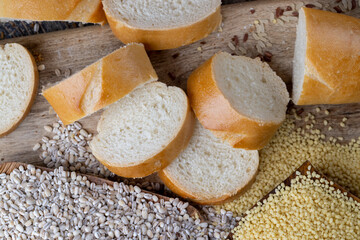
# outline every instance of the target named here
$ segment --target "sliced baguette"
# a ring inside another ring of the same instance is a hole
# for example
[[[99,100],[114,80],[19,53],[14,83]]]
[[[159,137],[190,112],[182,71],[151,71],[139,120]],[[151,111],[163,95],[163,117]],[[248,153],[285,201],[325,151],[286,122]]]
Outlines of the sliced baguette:
[[[179,1],[163,0],[159,1],[147,0],[139,0],[135,1],[131,0],[103,0],[103,4],[107,19],[114,34],[124,43],[137,42],[143,43],[148,50],[159,50],[175,48],[189,44],[206,37],[217,28],[221,22],[220,0],[187,0]]]
[[[293,71],[293,92],[292,97],[295,104],[300,105],[329,104],[339,104],[360,102],[360,19],[340,14],[308,8],[302,8],[299,12],[299,20],[297,28],[297,39],[296,37]]]
[[[130,44],[121,48],[91,65],[67,79],[48,89],[43,92],[44,96],[52,106],[64,124],[69,124],[95,112],[102,108],[115,102],[143,84],[154,81],[158,79],[157,75],[151,64],[143,45],[141,44]]]
[[[101,0],[26,0],[0,0],[0,20],[4,21],[7,20],[17,20],[40,21],[65,21],[104,24],[106,23],[106,18],[102,6]]]
[[[207,129],[212,130],[215,135],[229,142],[233,147],[251,150],[255,150],[263,148],[269,141],[281,124],[285,117],[287,104],[289,100],[289,96],[284,83],[271,69],[266,63],[262,63],[259,59],[253,59],[241,56],[232,56],[227,53],[221,52],[216,54],[191,74],[188,80],[187,89],[191,105],[197,117],[203,126]]]
[[[33,57],[29,51],[19,44],[15,43],[10,43],[12,44],[0,45],[0,137],[9,133],[15,129],[28,114],[35,99],[39,83],[37,66]]]
[[[180,88],[174,87],[167,87],[164,83],[157,82],[147,84],[141,88],[137,89],[105,110],[97,126],[98,134],[90,143],[90,147],[95,157],[101,162],[111,171],[119,176],[135,178],[144,177],[162,169],[172,162],[183,149],[185,149],[192,135],[194,124],[194,120],[186,94]]]
[[[158,173],[163,182],[174,192],[183,197],[191,200],[200,204],[220,204],[227,200],[234,198],[245,191],[255,179],[259,163],[258,151],[250,151],[233,148],[214,136],[211,131],[207,130],[197,121],[194,131],[193,136],[190,140],[188,147],[180,154],[178,158],[167,167]]]

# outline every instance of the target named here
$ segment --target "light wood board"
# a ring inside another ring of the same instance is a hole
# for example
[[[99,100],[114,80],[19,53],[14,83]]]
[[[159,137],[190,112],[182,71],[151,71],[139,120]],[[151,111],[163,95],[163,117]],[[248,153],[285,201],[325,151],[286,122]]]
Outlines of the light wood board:
[[[56,122],[56,114],[48,110],[50,106],[40,93],[42,89],[63,79],[64,77],[57,77],[54,69],[60,69],[63,75],[66,69],[71,69],[71,73],[75,73],[121,46],[121,42],[114,37],[108,26],[91,26],[81,28],[0,41],[0,45],[10,42],[17,42],[22,44],[30,50],[36,56],[41,55],[41,60],[37,65],[44,64],[46,69],[40,72],[40,83],[39,93],[29,115],[17,129],[7,136],[0,138],[0,158],[1,162],[14,161],[42,164],[38,157],[39,152],[33,152],[32,149],[35,143],[40,141],[45,132],[42,126]],[[259,19],[269,19],[270,13],[274,13],[277,7],[285,7],[297,1],[262,1],[225,5],[222,9],[224,23],[222,32],[215,32],[205,39],[191,45],[171,50],[149,52],[150,58],[159,76],[161,81],[184,88],[186,84],[187,78],[192,71],[215,53],[221,50],[232,52],[228,45],[234,35],[239,36],[241,46],[244,34],[249,31],[250,24]],[[276,24],[266,24],[266,31],[273,46],[267,49],[273,56],[270,66],[288,83],[291,79],[291,67],[295,37],[295,23],[282,25]],[[343,136],[345,140],[360,136],[360,121],[356,120],[360,117],[359,104],[336,106],[322,106],[330,111],[330,116],[319,115],[319,119],[326,118],[334,122],[334,130],[329,132],[329,136]],[[96,133],[96,125],[100,115],[101,111],[80,121],[87,130]],[[346,128],[340,128],[338,123],[345,116],[349,119]],[[255,41],[251,36],[244,46],[254,49]],[[314,112],[314,107],[305,107],[304,114],[308,111]],[[359,10],[355,10],[351,15],[360,16]],[[254,8],[256,13],[250,14],[250,8]],[[325,128],[320,123],[318,129]],[[255,51],[251,54],[256,56]],[[170,76],[176,77],[173,80]],[[197,50],[201,46],[201,51]]]

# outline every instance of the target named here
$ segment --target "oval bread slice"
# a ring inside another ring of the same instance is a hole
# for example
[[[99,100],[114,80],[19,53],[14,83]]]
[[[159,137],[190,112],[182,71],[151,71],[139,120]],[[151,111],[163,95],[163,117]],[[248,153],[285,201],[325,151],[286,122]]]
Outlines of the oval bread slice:
[[[232,146],[249,150],[255,150],[263,148],[269,141],[281,124],[285,118],[287,105],[289,101],[289,95],[284,82],[272,70],[267,63],[263,63],[258,59],[253,59],[242,56],[231,56],[229,53],[221,52],[216,54],[192,73],[188,80],[187,89],[191,105],[197,117],[203,126],[207,129],[212,130],[215,135],[229,142]]]
[[[177,156],[187,145],[193,132],[194,120],[186,94],[180,88],[174,87],[167,87],[164,83],[156,82],[147,84],[141,88],[137,89],[122,99],[108,107],[104,112],[97,126],[98,134],[90,143],[90,147],[95,157],[101,162],[111,171],[119,176],[135,178],[144,177],[162,169],[172,162]]]
[[[28,114],[35,99],[39,82],[38,77],[38,70],[34,58],[28,50],[19,44],[15,43],[10,43],[12,44],[0,45],[0,137],[9,133],[15,129]]]
[[[43,93],[44,96],[52,106],[64,124],[70,124],[103,108],[115,102],[135,89],[149,82],[157,81],[158,77],[154,69],[142,44],[133,43],[125,46],[117,50],[67,79],[50,88],[46,89]]]
[[[106,18],[103,10],[101,0],[44,0],[15,0],[17,1],[9,0],[0,0],[0,21],[9,20],[49,21],[64,21],[105,24],[106,22]]]
[[[255,179],[259,163],[258,151],[250,151],[233,148],[214,136],[211,131],[207,130],[197,121],[192,138],[190,140],[188,147],[180,154],[178,158],[167,167],[158,173],[163,182],[174,192],[183,197],[191,200],[200,204],[220,204],[227,200],[236,197],[247,189]]]
[[[360,101],[360,19],[340,14],[315,9],[303,8],[299,12],[299,19],[297,27],[297,35],[295,45],[295,49],[293,69],[293,92],[292,97],[295,104],[300,105],[331,104],[335,104],[356,103]]]
[[[166,0],[162,1],[146,0],[139,0],[135,1],[131,0],[103,0],[104,9],[111,28],[115,35],[124,43],[137,42],[143,43],[148,50],[159,50],[175,48],[189,44],[204,38],[220,26],[221,21],[220,0],[188,0],[176,1]]]

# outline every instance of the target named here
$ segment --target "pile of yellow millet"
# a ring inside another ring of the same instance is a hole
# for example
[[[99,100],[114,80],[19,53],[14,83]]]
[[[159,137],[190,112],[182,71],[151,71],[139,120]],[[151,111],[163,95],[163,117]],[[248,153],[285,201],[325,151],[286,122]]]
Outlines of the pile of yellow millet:
[[[338,190],[332,187],[332,183],[322,178],[315,172],[311,173],[308,171],[305,176],[297,172],[298,176],[291,181],[291,187],[287,186],[283,183],[276,188],[276,192],[250,210],[246,212],[246,216],[240,220],[239,225],[233,230],[234,238],[243,240],[250,239],[290,239],[294,240],[313,239],[340,240],[338,239],[354,240],[360,238],[360,203]]]
[[[337,143],[335,139],[325,140],[325,136],[318,129],[312,129],[312,126],[306,129],[297,129],[294,122],[296,115],[288,115],[286,120],[268,145],[259,152],[260,156],[260,160],[259,171],[255,181],[248,191],[233,201],[218,207],[231,211],[238,215],[242,215],[245,211],[249,209],[268,193],[284,180],[307,160],[311,162],[319,171],[354,194],[360,196],[360,139],[354,139],[349,143],[345,145]]]

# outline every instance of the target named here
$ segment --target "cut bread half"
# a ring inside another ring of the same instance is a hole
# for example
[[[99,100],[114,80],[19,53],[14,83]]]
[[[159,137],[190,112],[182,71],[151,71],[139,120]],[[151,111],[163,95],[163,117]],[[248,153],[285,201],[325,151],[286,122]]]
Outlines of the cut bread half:
[[[65,21],[89,23],[106,24],[106,19],[102,5],[101,0],[45,0],[15,0],[17,1],[9,0],[0,0],[0,20],[4,21],[9,20],[17,20],[40,21]]]
[[[10,43],[12,44],[0,45],[0,137],[9,133],[15,129],[28,114],[35,99],[39,83],[37,66],[33,57],[29,51],[19,44],[15,43]]]
[[[43,92],[44,96],[52,106],[64,124],[69,124],[95,112],[102,108],[115,102],[135,89],[149,82],[157,81],[158,77],[151,64],[143,45],[141,44],[130,44],[117,50],[67,79],[48,89]]]
[[[137,42],[143,43],[148,50],[159,50],[175,48],[189,44],[204,38],[218,28],[221,22],[220,0],[187,0],[179,1],[163,0],[159,1],[147,0],[139,0],[135,1],[131,0],[103,0],[104,9],[111,28],[116,36],[124,43]]]
[[[293,92],[292,97],[295,104],[300,105],[329,104],[339,104],[360,102],[360,19],[340,14],[308,8],[302,8],[299,12],[299,20],[297,28],[293,69]]]
[[[253,59],[241,56],[232,56],[224,51],[216,54],[192,73],[188,80],[187,89],[191,105],[197,117],[203,126],[207,129],[212,130],[215,135],[229,142],[233,147],[254,150],[263,148],[269,141],[281,124],[285,118],[287,105],[289,98],[285,83],[271,69],[268,64],[262,62],[258,59]]]
[[[191,200],[200,204],[220,204],[227,200],[234,198],[245,191],[255,179],[259,163],[258,151],[250,151],[233,148],[214,136],[211,131],[207,130],[197,121],[192,138],[190,140],[188,147],[167,167],[158,173],[163,182],[174,192],[183,197]]]
[[[162,169],[172,162],[184,148],[185,149],[192,135],[194,124],[194,120],[186,94],[180,88],[174,87],[167,87],[164,83],[156,82],[147,84],[141,88],[137,89],[105,110],[97,126],[98,134],[90,143],[90,147],[95,157],[111,171],[119,176],[135,178],[144,177]]]

